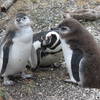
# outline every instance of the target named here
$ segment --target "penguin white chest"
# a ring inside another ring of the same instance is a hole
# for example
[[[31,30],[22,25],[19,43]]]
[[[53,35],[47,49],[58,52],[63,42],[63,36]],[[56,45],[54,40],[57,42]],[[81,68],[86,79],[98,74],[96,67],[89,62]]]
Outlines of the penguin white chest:
[[[67,65],[67,67],[71,67],[71,61],[72,55],[72,51],[69,46],[66,42],[65,40],[61,39],[61,43],[63,52],[64,58]]]
[[[61,39],[62,48],[65,61],[67,69],[68,69],[68,71],[71,81],[76,82],[73,76],[71,67],[71,63],[72,55],[73,51],[71,50],[69,46],[64,39]]]
[[[15,36],[15,38],[13,40],[13,45],[10,47],[9,58],[6,70],[4,74],[5,75],[11,75],[15,73],[20,72],[23,70],[24,70],[25,67],[27,63],[27,59],[28,60],[31,53],[32,43],[32,31],[30,30],[24,30],[24,34],[23,31],[22,29],[22,31],[21,36]]]

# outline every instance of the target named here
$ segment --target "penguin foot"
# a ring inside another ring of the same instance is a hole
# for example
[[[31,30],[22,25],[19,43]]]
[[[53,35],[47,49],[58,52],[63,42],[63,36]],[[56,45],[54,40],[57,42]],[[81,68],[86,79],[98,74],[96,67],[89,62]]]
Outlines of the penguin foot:
[[[13,81],[8,79],[8,77],[4,77],[4,80],[3,85],[8,86],[14,85],[15,82]]]
[[[10,80],[6,80],[8,81],[4,81],[3,84],[3,85],[7,86],[11,86],[14,85],[14,82]]]
[[[33,75],[32,74],[28,74],[22,73],[21,77],[24,79],[29,79],[33,78]]]
[[[78,82],[74,81],[70,79],[66,79],[67,80],[63,80],[65,81],[63,82],[70,83],[78,85]]]

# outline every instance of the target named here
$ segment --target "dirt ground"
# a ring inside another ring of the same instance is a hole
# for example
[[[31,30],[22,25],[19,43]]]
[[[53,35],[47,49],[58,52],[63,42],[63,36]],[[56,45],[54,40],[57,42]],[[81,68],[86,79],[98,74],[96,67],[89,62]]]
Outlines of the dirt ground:
[[[39,68],[35,71],[33,73],[28,71],[28,72],[33,74],[33,79],[26,79],[24,80],[20,78],[16,79],[15,78],[16,84],[13,86],[3,86],[2,84],[2,80],[0,80],[0,96],[10,97],[11,96],[10,100],[100,100],[100,90],[98,89],[90,89],[86,88],[86,89],[80,87],[72,84],[64,83],[66,82],[62,81],[69,77],[68,76],[66,68],[64,64],[61,64],[61,66],[57,68],[52,67],[43,68]],[[36,32],[40,31],[47,30],[51,27],[53,27],[55,26],[63,20],[63,12],[67,11],[68,10],[73,10],[83,8],[93,8],[99,5],[100,5],[100,0],[75,0],[75,3],[71,2],[74,0],[17,0],[17,2],[5,13],[0,12],[0,32],[1,32],[0,36],[2,35],[2,31],[6,28],[10,20],[10,18],[14,16],[17,12],[21,11],[25,12],[31,16],[33,23],[33,31]],[[100,20],[96,20],[98,21],[86,22],[82,22],[82,23],[92,34],[95,38],[98,44],[100,43]],[[1,4],[3,0],[1,0],[0,2],[0,6]]]

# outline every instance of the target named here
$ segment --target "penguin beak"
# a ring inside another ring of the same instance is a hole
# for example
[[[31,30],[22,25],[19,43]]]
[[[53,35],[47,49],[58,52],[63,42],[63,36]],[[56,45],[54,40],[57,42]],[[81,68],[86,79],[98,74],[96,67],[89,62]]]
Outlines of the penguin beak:
[[[46,44],[49,45],[51,41],[51,36],[47,36],[49,37],[46,37]]]
[[[45,46],[49,45],[50,41],[50,37],[46,37],[42,39],[42,45]]]
[[[41,37],[43,47],[44,46],[46,46],[46,44],[45,37]]]
[[[44,45],[42,46],[48,46],[49,45],[51,41],[51,37],[49,37],[51,36],[47,37],[44,39],[42,44]]]

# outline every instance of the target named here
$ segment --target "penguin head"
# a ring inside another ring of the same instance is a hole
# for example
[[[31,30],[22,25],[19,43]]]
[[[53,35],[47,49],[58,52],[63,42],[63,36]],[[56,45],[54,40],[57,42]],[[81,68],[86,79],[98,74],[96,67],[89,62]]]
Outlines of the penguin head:
[[[57,32],[53,31],[49,31],[51,32],[48,32],[43,40],[43,45],[45,45],[49,48],[50,48],[56,45],[56,44],[59,40],[59,36]]]
[[[15,23],[16,27],[21,28],[19,27],[30,26],[31,25],[31,21],[29,17],[24,13],[18,13],[17,15],[16,13]]]
[[[66,22],[68,21],[64,21],[60,24],[59,24],[58,28],[57,26],[59,32],[58,32],[61,37],[61,38],[65,38],[65,35],[69,34],[71,32],[71,28],[70,30],[69,26],[66,25]]]
[[[70,34],[71,36],[72,34],[75,35],[81,33],[83,33],[81,29],[83,29],[83,27],[76,19],[72,18],[68,18],[66,19],[59,24],[57,28],[58,28],[59,32],[58,31],[59,35],[63,38],[67,38],[65,37]]]

